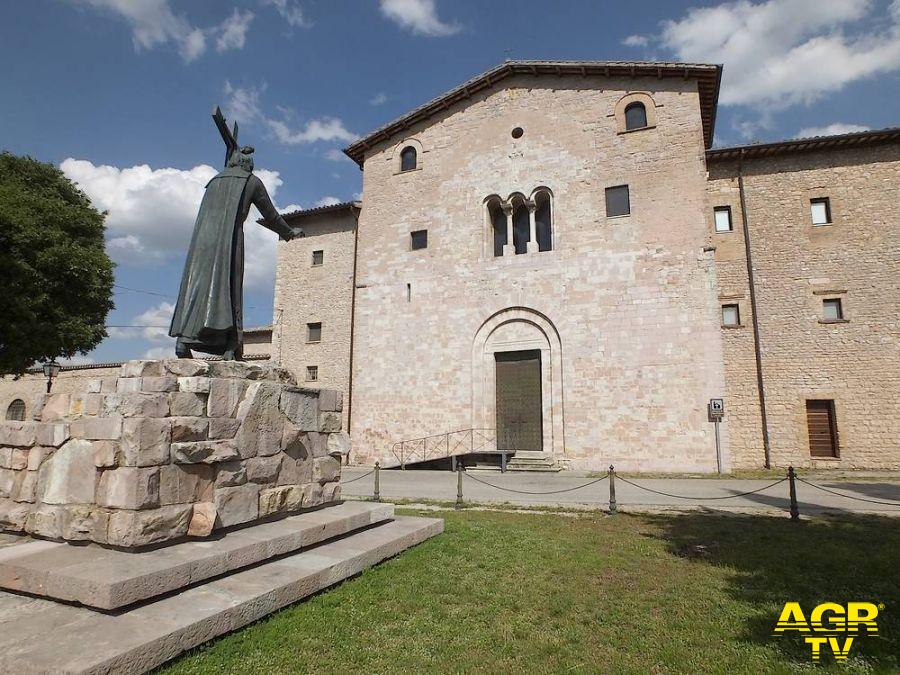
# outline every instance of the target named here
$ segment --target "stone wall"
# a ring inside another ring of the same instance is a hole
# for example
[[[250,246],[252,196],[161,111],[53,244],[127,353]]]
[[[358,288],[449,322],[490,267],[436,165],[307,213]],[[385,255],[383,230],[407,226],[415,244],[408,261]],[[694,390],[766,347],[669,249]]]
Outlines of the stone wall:
[[[304,228],[305,237],[286,242],[279,242],[274,307],[274,327],[271,353],[274,360],[294,373],[308,387],[334,389],[348,394],[350,374],[351,308],[353,289],[354,242],[357,210],[348,208],[289,219],[291,224]],[[307,338],[307,323],[322,323],[322,338],[320,342],[310,342]],[[312,265],[312,253],[317,250],[323,251],[323,264]],[[317,381],[308,380],[307,366],[317,366]],[[344,412],[344,426],[349,430],[347,423],[348,405]]]
[[[353,386],[354,457],[358,462],[390,461],[393,442],[472,427],[494,427],[493,351],[541,349],[544,384],[544,450],[555,460],[579,469],[604,469],[611,463],[624,470],[715,471],[714,431],[706,416],[707,399],[723,395],[725,387],[713,253],[703,251],[707,241],[704,149],[697,89],[693,80],[515,77],[458,104],[367,151],[364,167],[364,205],[359,221]],[[489,196],[530,195],[541,186],[552,191],[553,251],[494,257],[484,203]],[[627,133],[620,129],[614,113],[625,95],[641,90],[655,106],[655,126]],[[606,217],[605,187],[630,185],[631,215]],[[409,143],[420,147],[418,170],[399,173],[399,151]],[[410,231],[428,229],[428,249],[410,251]],[[516,126],[525,131],[519,139],[510,136]]]
[[[790,154],[744,161],[744,182],[756,283],[764,383],[773,464],[838,468],[900,468],[900,320],[900,199],[900,147],[895,145]],[[714,235],[719,300],[740,303],[743,328],[723,330],[728,406],[726,421],[737,466],[758,467],[764,462],[744,247],[735,161],[710,161],[708,225],[712,233],[712,206],[732,205],[734,232]],[[840,458],[811,459],[805,412],[806,399],[834,399]],[[830,197],[833,224],[821,226],[811,224],[810,198]],[[823,322],[822,298],[841,298],[846,322]]]
[[[189,535],[206,536],[217,529],[339,500],[340,458],[349,451],[349,438],[341,430],[342,395],[337,391],[300,389],[288,371],[268,365],[175,359],[166,361],[131,361],[112,376],[91,379],[80,392],[56,392],[38,399],[27,422],[0,422],[0,523],[6,528],[51,538],[133,547],[173,540]]]

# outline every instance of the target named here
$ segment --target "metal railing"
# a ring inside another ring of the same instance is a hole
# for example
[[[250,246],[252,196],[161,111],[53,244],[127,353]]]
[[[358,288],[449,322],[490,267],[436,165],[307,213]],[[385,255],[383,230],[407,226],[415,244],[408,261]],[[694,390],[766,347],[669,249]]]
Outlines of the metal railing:
[[[474,454],[497,454],[498,452],[494,429],[478,428],[460,430],[414,439],[400,441],[392,445],[391,451],[401,468],[405,468],[409,464]]]

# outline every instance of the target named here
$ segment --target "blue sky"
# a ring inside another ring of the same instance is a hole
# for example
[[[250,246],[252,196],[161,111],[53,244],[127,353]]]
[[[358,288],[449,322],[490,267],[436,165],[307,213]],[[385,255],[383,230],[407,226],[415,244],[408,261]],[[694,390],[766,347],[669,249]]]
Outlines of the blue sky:
[[[107,247],[117,263],[115,309],[108,318],[110,326],[167,325],[178,286],[185,249],[204,184],[222,164],[223,147],[209,116],[215,103],[241,124],[240,141],[255,145],[257,169],[280,209],[291,209],[360,197],[361,173],[338,151],[354,139],[505,59],[685,60],[725,64],[716,133],[717,146],[890,126],[900,124],[900,0],[748,0],[726,3],[664,1],[650,2],[455,0],[32,0],[3,3],[0,35],[8,63],[0,74],[0,148],[57,164],[102,208],[109,209]],[[271,322],[275,239],[248,220],[245,326]],[[110,328],[110,337],[86,358],[95,362],[168,354],[171,344],[160,329]]]

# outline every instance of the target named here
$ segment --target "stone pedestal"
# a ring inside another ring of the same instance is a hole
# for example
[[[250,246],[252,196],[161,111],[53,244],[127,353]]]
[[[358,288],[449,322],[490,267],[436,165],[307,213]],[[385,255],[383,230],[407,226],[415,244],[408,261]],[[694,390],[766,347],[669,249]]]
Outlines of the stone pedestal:
[[[276,367],[239,362],[177,359],[126,362],[117,377],[92,380],[82,394],[49,394],[35,407],[34,421],[0,423],[0,527],[53,539],[88,541],[122,547],[138,547],[193,536],[204,537],[219,529],[340,500],[340,457],[349,451],[349,437],[341,431],[341,393],[299,388],[290,372]]]

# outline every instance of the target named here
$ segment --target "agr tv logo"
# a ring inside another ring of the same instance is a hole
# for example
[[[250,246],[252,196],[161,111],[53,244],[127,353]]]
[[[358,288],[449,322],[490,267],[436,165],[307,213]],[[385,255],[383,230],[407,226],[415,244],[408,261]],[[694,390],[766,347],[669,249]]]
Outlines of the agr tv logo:
[[[812,661],[819,661],[824,646],[831,650],[836,661],[846,660],[856,637],[860,634],[862,627],[865,635],[878,635],[878,628],[876,618],[880,610],[885,609],[883,604],[876,605],[868,602],[848,602],[846,606],[831,602],[822,603],[813,608],[808,621],[798,602],[786,602],[773,632],[774,636],[783,636],[794,631],[805,636],[805,642],[810,645]]]

